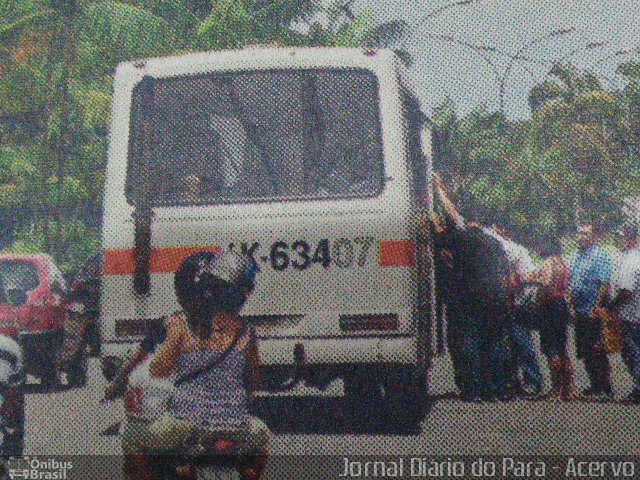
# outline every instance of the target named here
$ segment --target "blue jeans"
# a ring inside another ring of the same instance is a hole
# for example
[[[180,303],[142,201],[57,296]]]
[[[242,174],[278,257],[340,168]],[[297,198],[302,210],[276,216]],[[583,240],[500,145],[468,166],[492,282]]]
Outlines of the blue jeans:
[[[635,390],[640,392],[640,324],[635,324],[624,321],[622,321],[623,346],[622,357],[634,381]]]
[[[515,355],[516,371],[521,369],[523,378],[523,386],[528,393],[538,394],[542,392],[543,386],[543,380],[533,341],[532,331],[514,321],[513,320],[512,325],[513,346]]]

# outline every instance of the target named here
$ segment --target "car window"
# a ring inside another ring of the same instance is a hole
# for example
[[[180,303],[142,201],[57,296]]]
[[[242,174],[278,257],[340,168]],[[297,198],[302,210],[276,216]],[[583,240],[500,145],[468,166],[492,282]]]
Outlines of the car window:
[[[16,291],[29,292],[37,288],[40,283],[37,266],[33,263],[28,261],[10,261],[0,261],[0,302],[5,303],[9,301],[8,294],[12,291]]]

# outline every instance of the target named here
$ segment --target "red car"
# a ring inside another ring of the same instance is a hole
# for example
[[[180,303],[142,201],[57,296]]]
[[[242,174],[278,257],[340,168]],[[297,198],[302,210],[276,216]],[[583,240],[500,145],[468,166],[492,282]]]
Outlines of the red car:
[[[63,329],[65,313],[65,294],[67,289],[63,276],[50,256],[45,254],[0,254],[0,333],[17,338],[24,351],[26,372],[41,378],[43,386],[50,388],[54,386],[56,377],[56,363],[63,336]]]

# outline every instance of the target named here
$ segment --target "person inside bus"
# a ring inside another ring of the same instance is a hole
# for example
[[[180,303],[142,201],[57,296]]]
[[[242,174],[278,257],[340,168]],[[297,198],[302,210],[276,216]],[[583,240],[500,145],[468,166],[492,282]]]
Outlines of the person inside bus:
[[[507,399],[510,394],[507,378],[506,363],[502,353],[506,339],[508,306],[507,278],[510,272],[510,263],[500,243],[477,226],[466,222],[449,199],[438,176],[435,175],[436,192],[446,213],[446,221],[436,225],[435,246],[439,256],[436,265],[438,290],[447,305],[448,340],[458,388],[462,399],[469,401],[494,398]]]
[[[269,169],[274,161],[268,157],[264,144],[268,140],[263,137],[256,137],[260,127],[253,125],[248,125],[235,115],[221,109],[209,115],[209,127],[216,159],[211,165],[216,165],[217,196],[226,200],[231,199],[258,198],[271,197],[278,193],[273,187],[278,184],[279,178],[271,178]]]
[[[177,298],[183,310],[173,314],[166,323],[166,338],[159,347],[150,365],[150,375],[163,378],[174,372],[177,377],[175,390],[169,402],[169,413],[149,426],[149,447],[155,450],[172,450],[183,445],[195,430],[210,438],[223,438],[237,441],[243,453],[255,460],[241,472],[244,479],[257,479],[265,467],[270,433],[263,421],[249,414],[249,406],[258,383],[258,354],[253,329],[242,321],[238,314],[253,288],[257,266],[246,256],[231,252],[220,255],[209,252],[199,252],[187,258],[175,274],[174,284]]]

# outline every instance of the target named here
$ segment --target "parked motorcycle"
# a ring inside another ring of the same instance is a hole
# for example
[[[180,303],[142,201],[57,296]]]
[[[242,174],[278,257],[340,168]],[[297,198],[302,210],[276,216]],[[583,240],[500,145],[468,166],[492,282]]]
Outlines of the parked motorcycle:
[[[88,343],[91,321],[87,316],[86,308],[84,304],[77,302],[70,302],[65,310],[64,329],[64,337],[58,360],[58,373],[66,372],[67,378],[67,387],[81,387],[85,386],[87,381],[88,361]]]

